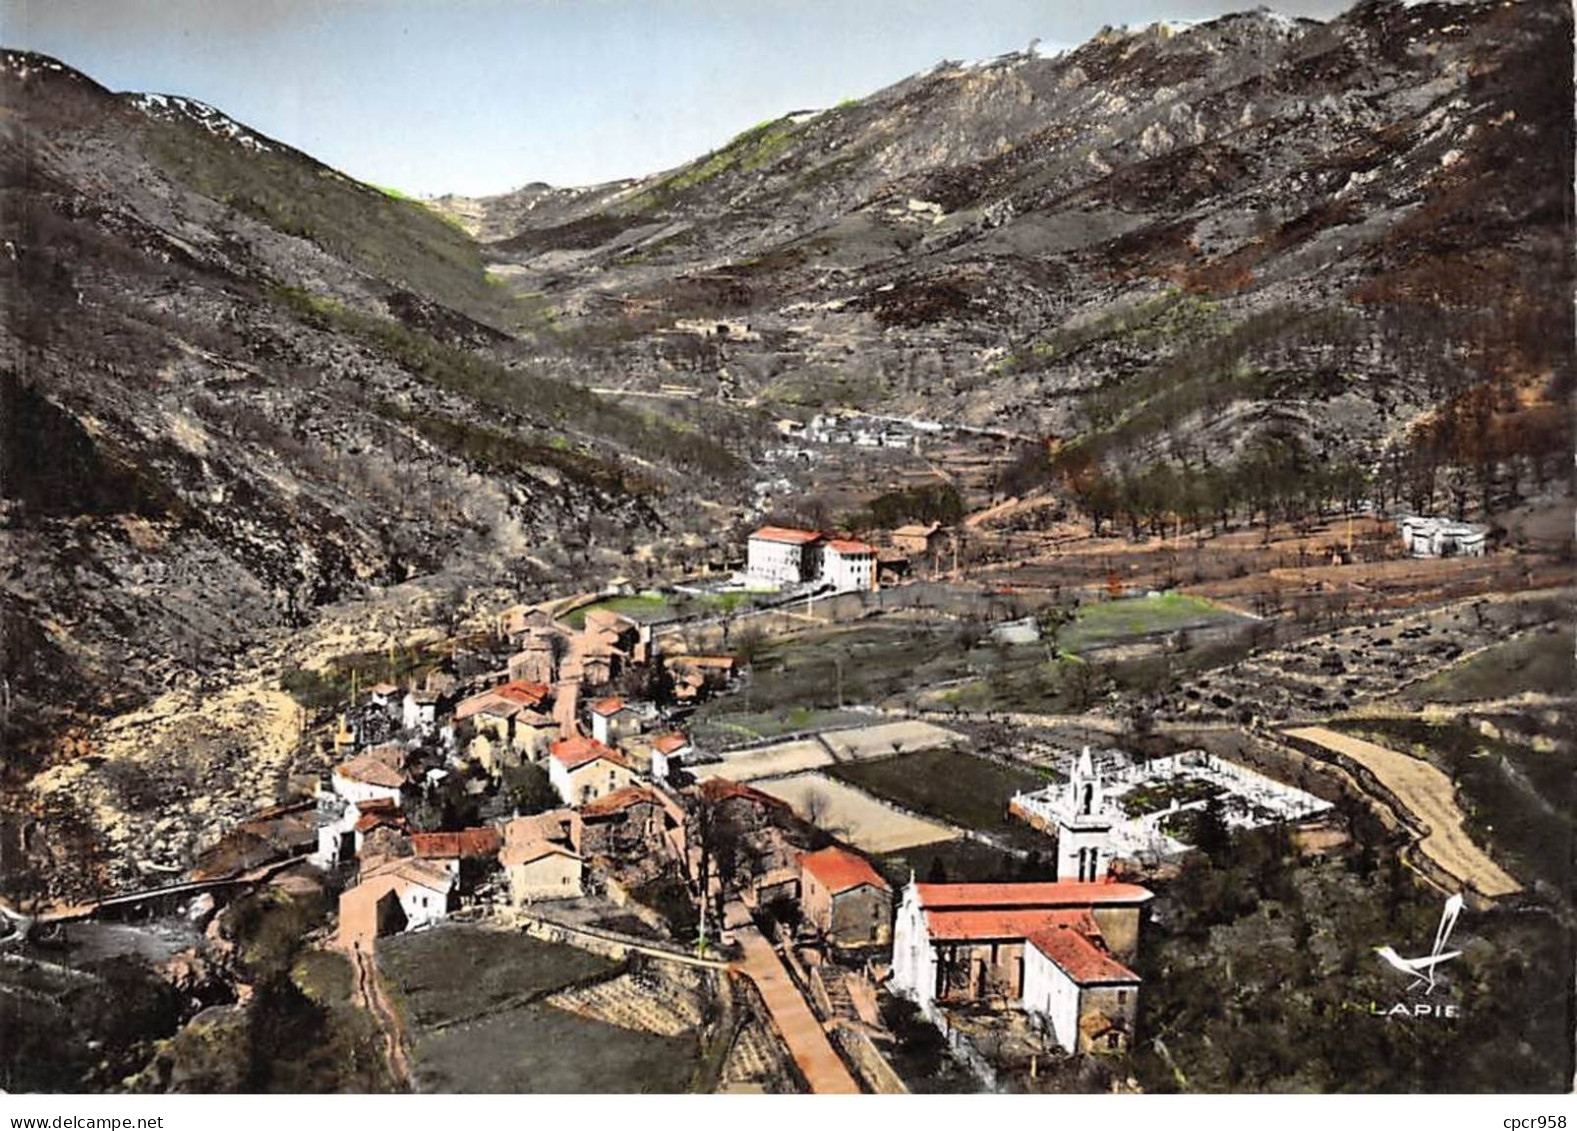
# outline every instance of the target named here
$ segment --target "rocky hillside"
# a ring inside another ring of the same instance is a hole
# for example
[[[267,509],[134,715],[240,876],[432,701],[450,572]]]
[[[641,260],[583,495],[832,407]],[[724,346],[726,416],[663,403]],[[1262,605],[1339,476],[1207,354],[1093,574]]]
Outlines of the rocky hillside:
[[[1191,25],[1108,30],[1072,52],[942,64],[860,101],[763,123],[707,156],[663,175],[576,191],[536,185],[496,199],[438,202],[478,236],[517,290],[542,296],[637,385],[673,383],[802,406],[845,402],[1048,435],[1060,449],[1054,471],[1093,467],[1134,473],[1156,461],[1224,467],[1268,446],[1304,468],[1351,459],[1373,474],[1388,448],[1399,459],[1423,444],[1433,464],[1473,461],[1461,436],[1419,433],[1441,404],[1487,394],[1498,434],[1526,436],[1495,484],[1559,468],[1571,371],[1571,11],[1562,2],[1408,3],[1377,0],[1326,23],[1255,11]],[[745,319],[759,341],[649,334],[684,319]]]
[[[541,313],[489,281],[473,239],[431,210],[358,183],[198,102],[176,97],[113,94],[53,58],[8,51],[0,55],[0,296],[0,542],[4,672],[0,690],[6,782],[13,788],[47,764],[99,749],[92,725],[178,687],[212,685],[233,667],[252,675],[253,650],[311,622],[321,610],[414,579],[444,578],[447,587],[498,584],[564,591],[630,568],[629,556],[649,545],[676,546],[709,515],[695,503],[733,497],[737,460],[708,436],[598,400],[549,363],[523,356],[515,335],[541,323]],[[79,745],[60,740],[78,729],[89,736]]]
[[[363,185],[193,99],[110,92],[58,60],[0,51],[0,555],[1,866],[15,876],[21,859],[86,860],[78,835],[113,857],[203,800],[203,820],[161,840],[160,867],[180,868],[204,835],[275,793],[290,762],[293,721],[276,679],[311,630],[351,648],[335,625],[430,622],[466,590],[544,595],[718,546],[746,516],[747,480],[768,417],[849,404],[1042,436],[1011,476],[1010,489],[1069,492],[1093,514],[1148,491],[1150,509],[1210,508],[1274,482],[1296,491],[1336,468],[1344,491],[1490,511],[1564,473],[1571,374],[1571,11],[1559,1],[1405,4],[1381,0],[1325,24],[1252,12],[1190,26],[1108,30],[1075,51],[941,65],[858,101],[762,123],[716,151],[663,175],[576,190],[536,184],[502,197],[421,204]],[[670,395],[611,403],[589,390],[611,386]]]

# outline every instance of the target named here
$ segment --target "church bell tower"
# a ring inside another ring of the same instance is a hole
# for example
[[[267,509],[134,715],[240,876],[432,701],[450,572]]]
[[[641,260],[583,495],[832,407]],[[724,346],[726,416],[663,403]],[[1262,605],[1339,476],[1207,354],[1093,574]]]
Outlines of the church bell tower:
[[[1101,776],[1095,765],[1089,747],[1085,746],[1076,760],[1069,780],[1068,791],[1058,815],[1057,854],[1057,880],[1092,882],[1105,877],[1111,862],[1110,835],[1113,822],[1106,806]]]

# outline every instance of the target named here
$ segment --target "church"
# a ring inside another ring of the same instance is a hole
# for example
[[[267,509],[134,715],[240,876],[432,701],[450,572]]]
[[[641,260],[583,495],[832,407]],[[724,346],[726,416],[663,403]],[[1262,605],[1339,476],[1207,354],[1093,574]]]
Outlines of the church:
[[[1141,978],[1126,965],[1137,957],[1142,911],[1153,895],[1146,888],[1108,878],[1110,818],[1097,772],[1086,747],[1058,807],[1058,881],[1035,883],[928,884],[911,881],[903,893],[894,930],[893,989],[935,1020],[942,1006],[981,1004],[1020,1009],[1037,1019],[1060,1048],[1075,1053],[1126,1050],[1133,1035]]]

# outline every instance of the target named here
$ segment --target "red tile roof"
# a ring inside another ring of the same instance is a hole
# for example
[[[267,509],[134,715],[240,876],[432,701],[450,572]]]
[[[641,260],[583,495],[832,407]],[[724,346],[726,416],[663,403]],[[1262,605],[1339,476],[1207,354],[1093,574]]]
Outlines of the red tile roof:
[[[657,736],[653,741],[654,748],[661,753],[670,754],[689,745],[690,741],[687,736],[681,733],[670,733]]]
[[[579,811],[583,820],[590,820],[623,812],[636,805],[644,803],[656,805],[661,805],[660,800],[650,788],[642,785],[631,785],[619,789],[584,804]]]
[[[949,941],[1022,940],[1053,926],[1065,925],[1079,927],[1094,932],[1098,930],[1087,910],[1063,910],[1030,909],[1012,910],[987,909],[983,910],[925,910],[925,918],[928,934],[932,939]]]
[[[568,769],[573,770],[601,759],[612,761],[620,765],[625,765],[625,761],[616,751],[592,738],[585,736],[576,736],[571,738],[556,740],[550,744],[550,755]]]
[[[822,537],[819,532],[793,528],[788,528],[768,525],[758,529],[750,535],[750,539],[803,545],[817,541]]]
[[[726,800],[746,800],[761,805],[788,811],[792,808],[787,802],[749,786],[719,777],[703,780],[697,788],[704,799],[714,803]]]
[[[442,867],[423,860],[408,858],[402,858],[378,863],[371,868],[361,870],[356,887],[347,890],[346,895],[363,890],[375,882],[388,885],[382,890],[397,889],[408,890],[411,886],[423,887],[447,896],[455,881]]]
[[[420,858],[437,859],[484,858],[496,855],[502,844],[502,833],[495,827],[480,827],[449,832],[417,833],[412,835],[411,840],[415,855]]]
[[[890,887],[865,858],[834,846],[800,856],[801,868],[812,875],[833,894],[868,885],[890,892]]]
[[[358,818],[354,826],[355,831],[365,833],[382,826],[404,830],[407,826],[406,818],[396,803],[388,799],[377,799],[356,804]]]
[[[826,547],[842,555],[861,554],[873,554],[877,552],[874,547],[862,541],[843,539],[834,539],[826,543]]]
[[[337,766],[334,773],[347,780],[387,788],[401,788],[407,779],[403,770],[392,766],[387,758],[380,757],[373,750],[358,755]]]
[[[538,706],[551,696],[551,688],[546,683],[524,680],[512,680],[493,689],[493,693],[526,706]]]
[[[544,703],[551,694],[551,688],[546,684],[518,679],[468,697],[456,706],[455,713],[456,720],[463,720],[476,714],[483,713],[506,717],[517,714],[526,708],[534,708]]]
[[[506,847],[500,857],[501,864],[507,867],[527,864],[551,855],[559,855],[572,860],[580,860],[581,856],[570,847],[560,842],[543,839],[529,839],[514,842]]]
[[[738,658],[731,655],[695,654],[681,653],[662,657],[665,665],[700,668],[732,668],[738,665]]]
[[[1142,904],[1153,897],[1149,890],[1139,885],[1112,881],[1081,882],[1060,881],[1050,882],[940,884],[919,883],[915,885],[920,905],[928,909],[954,908],[959,909],[1063,908],[1103,904]]]
[[[624,701],[618,697],[606,697],[592,702],[589,709],[594,713],[600,715],[613,715],[624,708]]]
[[[1047,927],[1029,936],[1028,941],[1075,982],[1081,985],[1104,983],[1138,983],[1142,979],[1078,929],[1060,925]]]

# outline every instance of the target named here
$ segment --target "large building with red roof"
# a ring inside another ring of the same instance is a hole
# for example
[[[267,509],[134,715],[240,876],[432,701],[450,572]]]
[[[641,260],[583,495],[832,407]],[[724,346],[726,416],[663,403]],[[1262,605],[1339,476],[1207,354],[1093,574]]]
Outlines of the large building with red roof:
[[[815,580],[819,572],[821,536],[819,532],[767,525],[758,529],[749,536],[747,547],[747,577],[752,584],[776,589]]]
[[[1021,1009],[1039,1020],[1058,1044],[1069,1051],[1086,1052],[1125,1049],[1132,1036],[1141,978],[1127,965],[1137,956],[1141,918],[1153,894],[1139,885],[1104,880],[1038,883],[928,884],[911,882],[903,894],[894,929],[893,989],[916,1002],[931,1017],[946,1006],[985,1003]]]
[[[829,538],[816,531],[767,525],[755,530],[748,539],[746,576],[750,583],[775,589],[816,582],[840,592],[877,589],[877,552],[874,546],[853,539]]]
[[[836,946],[884,945],[891,936],[892,895],[890,886],[866,859],[839,847],[833,846],[800,856],[800,906],[804,918]]]
[[[828,584],[837,592],[876,590],[877,586],[877,552],[874,546],[864,542],[848,539],[831,539],[824,544],[820,572],[821,580]]]

